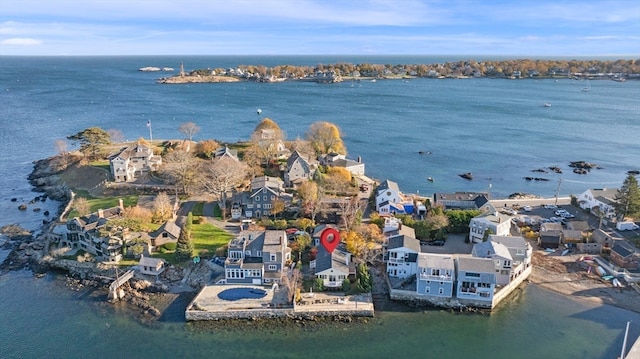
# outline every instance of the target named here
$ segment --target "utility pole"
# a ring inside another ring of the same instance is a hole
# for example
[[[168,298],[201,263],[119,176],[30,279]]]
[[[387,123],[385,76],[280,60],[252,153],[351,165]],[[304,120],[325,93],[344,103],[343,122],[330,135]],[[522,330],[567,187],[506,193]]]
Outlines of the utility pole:
[[[557,205],[557,204],[559,193],[560,188],[562,180],[560,177],[558,180],[558,185],[555,195],[555,201],[554,205],[558,206]]]

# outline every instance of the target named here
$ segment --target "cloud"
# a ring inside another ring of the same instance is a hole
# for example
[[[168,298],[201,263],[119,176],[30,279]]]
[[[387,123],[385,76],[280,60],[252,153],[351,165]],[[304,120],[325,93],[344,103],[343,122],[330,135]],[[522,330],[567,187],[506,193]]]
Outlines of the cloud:
[[[30,38],[10,38],[8,39],[2,40],[0,43],[2,45],[25,46],[35,46],[40,45],[43,43],[41,40]]]

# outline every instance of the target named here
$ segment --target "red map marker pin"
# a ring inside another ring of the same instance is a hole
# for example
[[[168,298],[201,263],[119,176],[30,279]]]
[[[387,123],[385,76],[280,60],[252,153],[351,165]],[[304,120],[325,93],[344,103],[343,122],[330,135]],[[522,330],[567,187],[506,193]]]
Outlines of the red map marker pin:
[[[340,236],[339,232],[335,229],[331,228],[326,228],[322,233],[320,237],[320,241],[323,246],[329,253],[333,252],[340,242]]]

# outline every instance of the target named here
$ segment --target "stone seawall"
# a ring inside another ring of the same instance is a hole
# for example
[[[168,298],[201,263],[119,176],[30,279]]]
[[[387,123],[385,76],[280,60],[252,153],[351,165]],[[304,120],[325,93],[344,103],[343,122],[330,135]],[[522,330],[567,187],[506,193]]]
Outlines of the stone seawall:
[[[302,319],[312,320],[318,317],[338,317],[342,316],[363,317],[373,317],[374,313],[373,308],[369,308],[356,310],[336,310],[328,309],[320,310],[292,308],[286,309],[261,309],[239,310],[214,311],[198,310],[186,310],[185,315],[186,321],[202,321],[219,320],[242,319],[272,319],[279,318]]]

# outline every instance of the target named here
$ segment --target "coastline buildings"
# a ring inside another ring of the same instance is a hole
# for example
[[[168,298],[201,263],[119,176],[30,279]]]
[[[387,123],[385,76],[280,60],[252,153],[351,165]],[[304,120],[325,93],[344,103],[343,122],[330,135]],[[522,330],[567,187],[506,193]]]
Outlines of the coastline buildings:
[[[229,242],[227,259],[224,264],[226,284],[248,284],[267,285],[280,282],[286,265],[291,259],[291,250],[287,245],[286,231],[276,230],[254,231],[246,230],[241,232]]]
[[[506,236],[510,234],[511,223],[510,216],[493,210],[494,211],[488,211],[478,216],[471,219],[469,226],[470,229],[469,234],[469,238],[472,243],[478,243],[482,242],[486,231],[489,230],[491,234],[494,234],[500,236]]]
[[[124,149],[109,158],[111,176],[115,182],[133,182],[141,173],[156,170],[162,162],[161,156],[154,155],[152,149],[148,146],[139,143]]]

